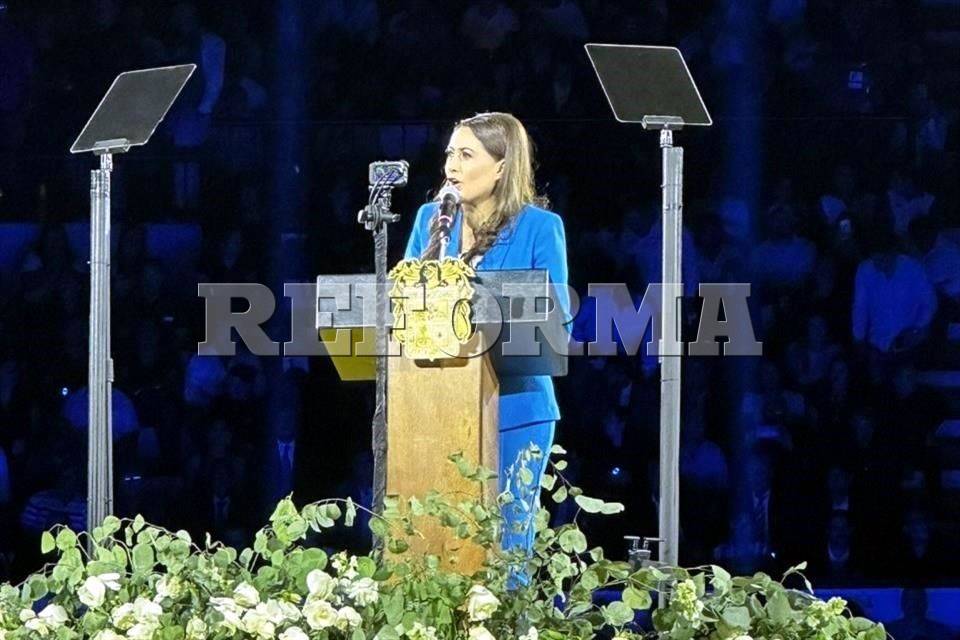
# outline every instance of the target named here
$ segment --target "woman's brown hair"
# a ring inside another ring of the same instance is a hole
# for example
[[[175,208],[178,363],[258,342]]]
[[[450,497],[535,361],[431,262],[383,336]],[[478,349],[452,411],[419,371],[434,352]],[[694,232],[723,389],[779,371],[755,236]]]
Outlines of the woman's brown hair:
[[[537,195],[534,179],[534,151],[532,143],[522,123],[510,113],[490,112],[478,114],[460,121],[453,128],[468,127],[491,156],[497,161],[504,160],[503,171],[494,188],[493,195],[495,202],[494,211],[475,232],[475,245],[463,256],[466,262],[484,254],[494,245],[499,234],[527,203],[548,208],[548,199]],[[440,238],[438,226],[435,219],[431,226],[429,243],[422,256],[427,259],[439,258]]]

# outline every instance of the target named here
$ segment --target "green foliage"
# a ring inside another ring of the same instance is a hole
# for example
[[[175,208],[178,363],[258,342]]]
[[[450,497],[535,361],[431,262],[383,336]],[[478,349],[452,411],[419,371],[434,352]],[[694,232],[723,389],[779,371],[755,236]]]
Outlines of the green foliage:
[[[370,529],[381,543],[369,556],[329,555],[322,549],[304,546],[307,536],[338,525],[355,526],[361,508],[351,500],[326,500],[297,508],[291,499],[282,499],[250,548],[235,550],[209,538],[199,545],[184,531],[172,532],[136,518],[122,520],[111,516],[87,535],[59,526],[41,536],[42,553],[55,555],[56,560],[18,586],[0,585],[0,640],[93,638],[97,640],[219,640],[241,638],[294,640],[589,639],[605,631],[616,639],[651,638],[730,640],[883,640],[884,627],[850,615],[843,600],[820,601],[813,596],[800,564],[778,581],[764,574],[735,578],[718,566],[695,569],[639,567],[606,558],[602,548],[591,548],[578,523],[583,514],[616,514],[624,506],[588,496],[563,476],[565,450],[555,445],[549,458],[535,447],[521,453],[504,481],[508,489],[494,501],[463,499],[434,492],[404,500],[388,496],[382,515],[367,513]],[[455,573],[449,559],[410,552],[423,523],[436,523],[485,550],[485,564],[472,576]],[[531,526],[536,532],[532,553],[500,549],[506,523],[500,511],[509,509],[518,529]],[[573,522],[551,527],[549,513],[538,504],[541,492],[557,503],[573,500],[578,510]],[[463,476],[483,485],[497,476],[457,454],[449,458]],[[656,600],[665,604],[652,612],[654,632],[640,630],[634,623],[637,612],[652,609]],[[595,601],[598,590],[620,594],[619,598],[601,605]],[[785,587],[788,578],[802,582],[804,591]],[[538,482],[535,476],[542,465],[547,469]]]

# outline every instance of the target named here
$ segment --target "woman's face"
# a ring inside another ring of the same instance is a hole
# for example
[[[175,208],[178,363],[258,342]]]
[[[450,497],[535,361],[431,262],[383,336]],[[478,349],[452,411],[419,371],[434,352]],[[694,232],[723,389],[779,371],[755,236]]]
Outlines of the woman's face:
[[[469,127],[461,126],[454,130],[446,150],[446,158],[444,170],[447,181],[457,187],[461,194],[463,203],[474,204],[481,202],[492,196],[494,189],[502,171],[503,160],[496,160],[485,148]]]

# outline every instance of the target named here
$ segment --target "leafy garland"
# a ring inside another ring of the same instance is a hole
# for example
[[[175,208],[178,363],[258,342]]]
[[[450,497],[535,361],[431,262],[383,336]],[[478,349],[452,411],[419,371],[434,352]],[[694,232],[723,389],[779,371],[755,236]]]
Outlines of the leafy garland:
[[[540,487],[533,487],[530,466],[545,455],[534,447],[522,453],[507,481],[515,488],[500,495],[495,504],[482,500],[457,500],[437,492],[403,501],[388,500],[383,515],[372,514],[349,499],[324,500],[297,509],[290,498],[282,500],[250,548],[239,551],[207,538],[201,547],[184,531],[173,532],[135,519],[109,518],[87,535],[60,525],[42,535],[41,548],[58,558],[20,584],[0,586],[0,640],[92,638],[96,640],[217,640],[231,638],[298,640],[499,640],[564,640],[614,636],[614,640],[649,638],[732,640],[886,640],[882,625],[850,615],[842,598],[824,602],[814,597],[800,565],[778,581],[762,573],[735,578],[718,566],[683,569],[633,568],[628,563],[606,559],[601,548],[591,548],[577,523],[582,513],[618,513],[623,506],[588,497],[562,477],[564,449],[555,446]],[[474,576],[462,576],[448,569],[439,557],[409,552],[409,541],[419,535],[415,523],[433,519],[461,538],[485,547],[487,562]],[[339,523],[353,527],[360,509],[369,515],[369,527],[389,552],[355,556],[304,546],[311,531],[320,533]],[[504,508],[520,509],[519,527],[531,522],[537,530],[533,554],[500,551]],[[578,508],[574,522],[551,528],[547,510],[535,506],[541,487],[558,503],[573,500]],[[450,457],[463,476],[484,484],[496,475],[456,455]],[[655,631],[644,631],[634,624],[636,613],[653,607],[655,597],[666,603],[651,614]],[[594,600],[599,590],[617,591],[621,598],[602,606]],[[784,586],[788,577],[803,583],[800,591]]]

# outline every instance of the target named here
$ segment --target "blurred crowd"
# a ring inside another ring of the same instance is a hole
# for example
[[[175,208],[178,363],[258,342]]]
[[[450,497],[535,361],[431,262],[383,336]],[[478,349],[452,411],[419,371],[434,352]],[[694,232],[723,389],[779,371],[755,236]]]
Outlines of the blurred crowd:
[[[70,143],[116,73],[133,68],[194,61],[199,69],[148,147],[117,159],[114,186],[113,336],[116,509],[243,544],[264,521],[274,500],[292,490],[299,501],[337,493],[369,502],[371,386],[340,384],[329,361],[297,358],[197,357],[204,313],[196,282],[259,282],[310,281],[316,274],[372,271],[372,242],[354,218],[366,197],[366,163],[402,157],[411,162],[411,183],[393,199],[404,218],[392,228],[392,259],[398,259],[415,210],[436,185],[452,121],[482,110],[509,110],[526,122],[539,151],[538,184],[566,221],[572,282],[583,297],[574,332],[589,340],[595,316],[587,282],[625,282],[638,305],[648,283],[660,281],[659,153],[652,135],[614,123],[581,47],[584,41],[678,44],[717,120],[712,130],[677,134],[687,151],[684,240],[685,340],[697,335],[699,282],[751,282],[750,307],[763,358],[692,358],[685,361],[681,467],[682,563],[716,562],[738,571],[778,568],[808,559],[812,575],[830,584],[951,580],[960,573],[950,542],[960,535],[960,226],[957,209],[958,13],[937,3],[852,3],[821,0],[717,1],[695,8],[663,0],[642,3],[554,0],[389,3],[373,0],[233,5],[64,0],[53,4],[0,3],[0,310],[0,579],[36,568],[39,532],[59,521],[83,527],[85,508],[87,277],[85,227],[90,158],[66,155]],[[563,414],[557,438],[572,452],[569,476],[592,493],[627,503],[626,514],[584,528],[614,556],[625,548],[621,535],[656,533],[659,389],[656,359],[623,352],[616,358],[578,358],[557,388]],[[282,342],[288,321],[279,310],[270,336]]]

